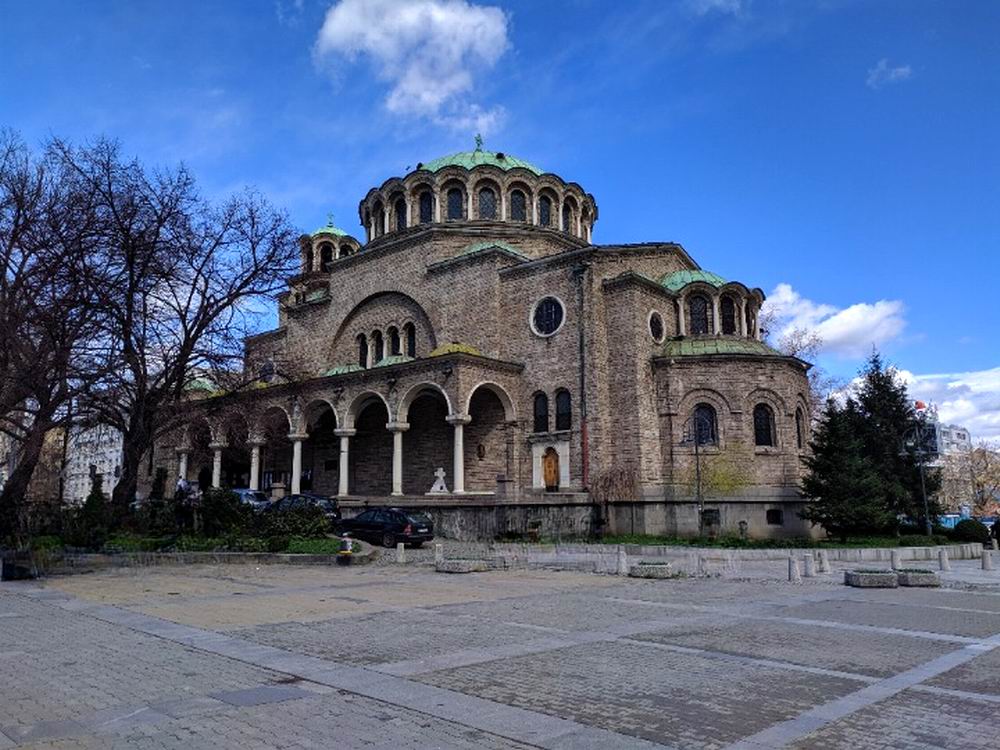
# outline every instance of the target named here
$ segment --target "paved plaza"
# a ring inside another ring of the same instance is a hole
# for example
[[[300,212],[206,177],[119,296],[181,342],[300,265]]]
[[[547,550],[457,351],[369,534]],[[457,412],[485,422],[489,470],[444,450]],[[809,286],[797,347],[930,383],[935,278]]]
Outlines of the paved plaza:
[[[978,585],[973,561],[956,563],[956,586],[967,567],[966,588],[873,590],[846,589],[836,574],[793,584],[781,581],[782,562],[772,562],[715,577],[649,581],[571,571],[517,570],[461,575],[438,574],[425,562],[345,568],[235,565],[125,569],[0,586],[0,748],[470,748],[996,748],[1000,737],[1000,586],[984,577]]]

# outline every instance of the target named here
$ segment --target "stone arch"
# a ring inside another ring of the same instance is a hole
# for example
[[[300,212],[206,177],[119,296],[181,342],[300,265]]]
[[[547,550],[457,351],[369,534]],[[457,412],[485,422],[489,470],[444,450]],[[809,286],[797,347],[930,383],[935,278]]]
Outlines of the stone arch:
[[[412,403],[423,393],[430,391],[438,393],[442,396],[447,407],[447,412],[450,416],[454,411],[451,400],[447,392],[438,384],[429,381],[425,381],[411,386],[404,394],[400,400],[396,412],[396,419],[400,422],[407,422],[409,409]]]
[[[340,451],[339,438],[334,434],[340,423],[336,408],[326,399],[321,397],[310,400],[302,410],[298,433],[307,436],[303,442],[302,455],[301,489],[328,495],[337,495],[339,480],[339,455]]]
[[[308,401],[300,412],[298,421],[296,427],[296,432],[300,434],[307,434],[310,427],[313,422],[324,410],[328,410],[333,413],[334,419],[339,426],[340,418],[334,405],[328,399],[321,397],[316,397]]]
[[[474,386],[470,391],[466,399],[464,412],[469,415],[472,400],[478,390],[484,389],[489,391],[496,395],[504,410],[504,417],[507,422],[513,422],[517,419],[515,406],[513,401],[505,389],[497,383],[492,381],[481,381]]]
[[[382,330],[390,323],[400,324],[401,335],[406,323],[414,324],[416,349],[425,352],[433,351],[437,344],[434,328],[430,318],[422,306],[407,294],[392,289],[369,295],[355,305],[340,324],[334,337],[329,366],[357,363],[359,359],[359,349],[358,336],[364,333],[367,343],[373,330]]]
[[[523,222],[527,224],[532,224],[534,220],[532,207],[534,202],[534,191],[528,183],[519,179],[509,180],[505,187],[506,195],[506,210],[507,214],[503,220]],[[525,214],[523,219],[514,219],[514,204],[513,195],[515,191],[519,191],[524,195],[525,205]]]
[[[290,487],[292,452],[291,442],[288,437],[297,421],[283,406],[271,404],[262,411],[254,428],[254,436],[261,441],[261,472],[260,489],[269,493],[275,485],[283,485],[286,491]]]
[[[473,390],[468,399],[466,410],[470,420],[465,429],[464,449],[465,487],[467,492],[496,492],[498,478],[511,476],[515,462],[512,422],[513,406],[503,389],[493,384],[487,384]]]
[[[391,415],[392,411],[386,398],[381,394],[373,390],[364,390],[354,397],[345,413],[344,420],[344,427],[347,429],[353,429],[357,418],[363,410],[373,403],[377,402],[381,402],[385,408],[387,413]]]
[[[500,220],[504,219],[501,208],[504,202],[503,189],[498,181],[490,176],[479,177],[473,184],[472,197],[470,203],[474,204],[475,210],[468,218],[491,220]],[[488,190],[492,192],[494,204],[493,204],[493,217],[483,217],[484,206],[480,203],[483,190]]]

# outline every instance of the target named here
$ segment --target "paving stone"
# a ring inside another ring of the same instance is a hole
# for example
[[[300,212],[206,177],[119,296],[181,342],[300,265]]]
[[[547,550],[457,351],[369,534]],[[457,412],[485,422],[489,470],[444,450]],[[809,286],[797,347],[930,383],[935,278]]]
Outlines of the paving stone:
[[[301,699],[310,695],[307,691],[296,688],[264,686],[212,694],[208,697],[236,706],[253,706]]]

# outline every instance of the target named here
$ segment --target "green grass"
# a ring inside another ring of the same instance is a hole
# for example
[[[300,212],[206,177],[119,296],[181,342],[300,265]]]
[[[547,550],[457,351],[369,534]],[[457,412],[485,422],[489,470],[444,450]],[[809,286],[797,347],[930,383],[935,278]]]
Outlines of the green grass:
[[[294,537],[289,540],[287,551],[289,553],[302,554],[337,554],[340,550],[341,539],[337,538],[298,538]],[[360,552],[361,546],[356,541],[352,543],[352,552]]]

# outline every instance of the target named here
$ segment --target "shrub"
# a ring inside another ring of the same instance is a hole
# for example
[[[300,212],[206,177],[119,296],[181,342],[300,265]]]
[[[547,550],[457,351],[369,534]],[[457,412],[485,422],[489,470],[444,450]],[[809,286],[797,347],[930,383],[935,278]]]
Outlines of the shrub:
[[[224,489],[211,489],[204,492],[200,507],[200,514],[203,534],[208,537],[213,537],[240,533],[252,527],[253,523],[252,511],[249,507],[242,504],[236,494]]]
[[[283,538],[286,544],[290,537],[303,537],[312,538],[325,536],[329,530],[329,524],[321,509],[313,506],[281,512],[275,511],[262,513],[256,518],[259,535],[269,538]]]
[[[974,519],[963,519],[956,524],[954,531],[954,538],[959,541],[970,542],[979,542],[985,544],[990,544],[990,533],[988,528],[982,523]]]
[[[899,546],[904,547],[929,546],[932,545],[947,545],[951,540],[947,537],[936,534],[929,537],[922,534],[908,534],[899,537]]]
[[[108,535],[108,520],[109,512],[107,499],[102,490],[102,478],[99,474],[94,477],[91,491],[81,508],[72,515],[69,524],[67,539],[72,546],[94,549],[100,549],[104,544]]]

